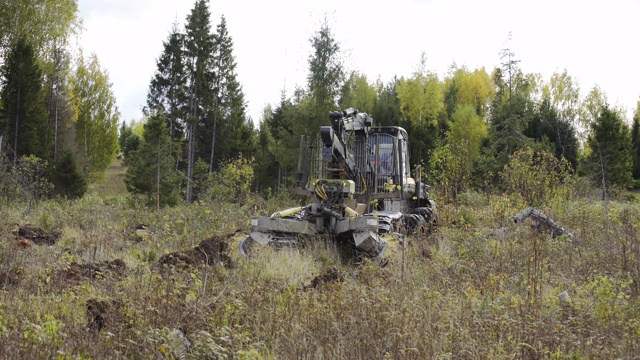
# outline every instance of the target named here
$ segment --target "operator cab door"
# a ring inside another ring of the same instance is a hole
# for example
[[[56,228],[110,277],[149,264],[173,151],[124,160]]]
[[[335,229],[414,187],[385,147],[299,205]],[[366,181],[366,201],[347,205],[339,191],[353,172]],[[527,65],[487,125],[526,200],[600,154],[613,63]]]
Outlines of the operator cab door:
[[[402,192],[405,198],[411,197],[415,192],[415,180],[411,177],[410,170],[410,164],[409,145],[408,140],[405,134],[400,133],[400,136],[398,137],[399,169],[400,184],[402,187]]]
[[[398,160],[396,148],[397,144],[396,137],[385,133],[376,133],[371,135],[369,139],[371,152],[369,156],[370,172],[370,178],[368,183],[376,185],[372,193],[381,193],[389,191],[388,184],[392,183],[399,173],[398,164]]]

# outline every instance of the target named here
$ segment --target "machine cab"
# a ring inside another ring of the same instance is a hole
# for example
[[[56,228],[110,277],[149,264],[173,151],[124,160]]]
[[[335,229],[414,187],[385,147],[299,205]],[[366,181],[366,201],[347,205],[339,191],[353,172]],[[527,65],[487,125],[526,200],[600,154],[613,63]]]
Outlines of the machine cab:
[[[372,193],[381,193],[393,191],[399,191],[405,197],[410,197],[415,189],[415,181],[410,175],[410,170],[408,138],[406,131],[402,128],[393,126],[388,126],[384,127],[373,127],[369,136],[369,144],[370,152],[369,156],[370,174],[369,179],[371,184],[375,184],[375,188]]]

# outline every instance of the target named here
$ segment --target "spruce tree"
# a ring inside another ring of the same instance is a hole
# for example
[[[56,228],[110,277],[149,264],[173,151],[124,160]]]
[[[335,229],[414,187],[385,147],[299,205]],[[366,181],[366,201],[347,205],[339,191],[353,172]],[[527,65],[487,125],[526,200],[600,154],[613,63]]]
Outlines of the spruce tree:
[[[384,85],[379,80],[376,86],[377,88],[377,96],[373,111],[371,109],[371,114],[376,125],[399,125],[401,114],[400,106],[401,106],[397,91],[397,87],[399,83],[399,79],[395,76],[390,82]]]
[[[590,150],[582,165],[585,173],[591,178],[594,183],[602,188],[602,200],[606,199],[608,189],[614,185],[625,186],[631,184],[632,174],[631,139],[629,130],[619,115],[606,104],[601,110],[600,114],[592,124],[590,134],[587,141],[587,145]]]
[[[225,161],[237,158],[241,153],[246,158],[251,158],[255,150],[255,145],[253,124],[246,114],[246,105],[242,88],[237,79],[235,58],[233,54],[233,41],[228,31],[226,19],[223,15],[214,35],[214,54],[212,63],[213,85],[213,106],[207,118],[205,137],[202,141],[210,149],[209,164],[209,172],[213,171],[218,165],[221,160]]]
[[[184,35],[179,32],[175,23],[167,39],[163,44],[163,51],[156,63],[157,68],[149,87],[146,104],[144,111],[147,116],[155,112],[166,114],[171,149],[173,154],[177,155],[180,151],[178,144],[184,136],[185,126],[189,104],[187,94],[187,75],[185,66],[184,43]]]
[[[579,147],[578,140],[574,126],[568,121],[561,119],[557,109],[553,107],[549,99],[545,98],[537,108],[523,133],[523,134],[539,143],[540,142],[547,141],[551,143],[553,153],[558,160],[564,158],[568,161],[575,170],[578,162],[578,153]]]
[[[140,194],[144,196],[148,205],[154,205],[158,208],[165,205],[174,205],[178,203],[180,194],[180,185],[182,181],[182,176],[175,168],[175,163],[172,157],[165,115],[156,113],[149,117],[144,127],[144,132],[139,149],[132,153],[130,159],[130,165],[126,172],[124,181],[128,191],[135,194]]]
[[[311,107],[310,112],[306,117],[306,125],[303,129],[304,133],[308,135],[318,134],[320,126],[328,124],[328,113],[336,109],[336,102],[340,94],[340,87],[345,77],[343,64],[340,55],[340,45],[335,39],[326,19],[325,19],[321,27],[310,40],[313,51],[308,60],[309,68],[309,73],[307,77],[308,91],[311,102]]]
[[[0,97],[3,105],[0,117],[0,130],[3,135],[4,142],[14,150],[8,157],[15,165],[22,156],[34,155],[43,159],[50,158],[48,141],[47,113],[42,86],[42,73],[32,47],[24,38],[20,38],[12,49],[2,69],[3,81],[4,85]]]
[[[54,167],[51,176],[51,182],[54,187],[54,191],[56,195],[70,199],[81,198],[87,190],[87,181],[81,169],[77,164],[73,155],[72,152],[67,149],[63,149],[54,163]]]
[[[633,123],[631,133],[631,142],[632,140],[631,154],[633,166],[633,178],[636,180],[640,180],[640,101],[639,101],[636,108],[633,119]]]
[[[187,202],[191,202],[193,196],[192,185],[194,165],[197,157],[207,158],[209,147],[199,149],[196,145],[198,138],[197,130],[204,125],[207,114],[211,109],[213,101],[211,87],[211,80],[213,76],[211,69],[211,62],[213,58],[214,44],[211,32],[209,4],[209,0],[197,0],[191,12],[187,17],[187,22],[185,28],[185,62],[187,71],[188,91],[188,100],[189,106],[187,120],[187,181],[186,198]]]

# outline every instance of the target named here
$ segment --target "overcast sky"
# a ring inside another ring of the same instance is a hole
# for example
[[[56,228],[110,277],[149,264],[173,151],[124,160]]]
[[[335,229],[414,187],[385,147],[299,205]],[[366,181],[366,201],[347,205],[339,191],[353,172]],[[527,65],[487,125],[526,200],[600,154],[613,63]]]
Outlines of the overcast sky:
[[[470,70],[483,67],[490,73],[500,62],[500,53],[508,34],[512,32],[511,47],[525,73],[541,73],[546,81],[552,73],[566,71],[579,81],[582,97],[596,84],[607,94],[610,104],[625,106],[630,119],[640,97],[640,0],[576,1],[550,0],[517,1],[503,0],[461,1],[427,0],[366,1],[340,0],[307,1],[301,0],[236,0],[222,1],[210,0],[213,30],[224,14],[233,42],[238,74],[248,105],[248,113],[257,125],[265,105],[278,103],[283,89],[290,96],[296,85],[305,86],[311,48],[309,41],[325,17],[344,53],[347,70],[359,70],[372,82],[379,78],[386,83],[394,76],[410,76],[417,67],[422,51],[427,55],[427,68],[443,77],[452,63],[467,66]],[[182,29],[195,0],[78,0],[84,27],[80,42],[85,54],[96,53],[102,66],[108,72],[123,120],[141,119],[148,86],[156,68],[156,60],[174,22]]]

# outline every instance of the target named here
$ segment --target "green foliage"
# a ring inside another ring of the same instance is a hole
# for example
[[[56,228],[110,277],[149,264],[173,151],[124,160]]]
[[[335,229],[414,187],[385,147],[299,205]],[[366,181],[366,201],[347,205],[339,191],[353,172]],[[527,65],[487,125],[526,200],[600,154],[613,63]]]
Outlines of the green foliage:
[[[468,105],[472,107],[480,117],[485,117],[488,111],[488,108],[495,94],[491,78],[484,68],[476,69],[471,73],[466,67],[457,68],[454,64],[451,70],[451,75],[446,78],[444,82],[445,94],[444,99],[447,116],[451,118],[459,106],[464,105]]]
[[[42,85],[43,79],[42,71],[39,65],[32,45],[24,38],[20,38],[12,48],[2,68],[3,84],[0,95],[0,100],[2,104],[0,115],[0,128],[5,141],[13,150],[12,163],[16,164],[21,156],[33,155],[45,159],[49,158],[50,130],[47,124],[47,111],[44,100],[44,93]]]
[[[228,162],[222,165],[219,172],[212,173],[208,182],[206,193],[207,198],[225,203],[236,203],[242,206],[246,202],[250,195],[254,181],[254,170],[255,164],[253,159],[248,159],[240,156],[236,159]]]
[[[86,174],[93,175],[102,173],[116,158],[118,147],[118,134],[119,112],[117,108],[115,99],[107,73],[102,69],[95,54],[90,57],[87,65],[84,59],[80,60],[73,82],[74,106],[78,112],[76,127],[76,140],[82,151],[81,163]]]
[[[0,186],[3,190],[4,196],[9,200],[15,201],[26,200],[29,204],[29,208],[32,204],[36,204],[41,200],[48,196],[52,190],[52,186],[47,177],[49,169],[48,162],[33,155],[29,155],[21,158],[16,166],[9,172],[3,174]]]
[[[420,69],[414,73],[412,77],[407,79],[401,78],[397,87],[397,91],[402,117],[399,125],[407,129],[412,147],[413,158],[412,163],[417,165],[421,161],[425,161],[429,153],[435,146],[435,142],[438,137],[438,119],[444,108],[444,99],[443,86],[435,73],[426,71],[426,57],[424,53],[422,55]]]
[[[529,205],[536,206],[547,204],[552,200],[557,198],[567,200],[571,198],[573,180],[571,174],[572,173],[570,164],[565,160],[559,160],[549,153],[543,150],[535,150],[531,148],[525,148],[516,151],[510,158],[509,162],[505,167],[501,174],[503,189],[510,193],[517,193],[521,195]]]
[[[298,164],[301,135],[305,135],[312,141],[317,130],[305,127],[305,122],[298,120],[305,117],[306,105],[295,102],[300,99],[288,99],[282,94],[281,101],[274,111],[269,107],[264,112],[258,135],[258,151],[256,157],[256,178],[260,189],[265,190],[269,188],[273,190],[280,190],[292,184]]]
[[[568,115],[563,116],[561,112],[553,106],[550,99],[544,98],[533,115],[526,128],[524,134],[538,142],[550,142],[556,158],[560,159],[564,158],[568,160],[571,165],[574,169],[577,167],[579,146],[578,140],[574,126],[567,119]],[[572,110],[566,109],[563,112],[573,113]]]
[[[57,44],[65,43],[69,38],[81,28],[81,22],[78,16],[78,7],[77,0],[58,0],[54,1],[48,0],[20,1],[1,2],[0,7],[0,47],[12,47],[20,38],[24,38],[33,45],[40,55],[53,53]]]
[[[607,190],[614,186],[626,186],[631,183],[633,166],[631,154],[631,139],[629,129],[617,113],[605,105],[602,109],[596,121],[591,124],[591,131],[586,145],[589,151],[581,164],[583,172],[598,186],[602,189],[602,199],[606,198]]]
[[[131,153],[130,165],[125,175],[124,181],[129,192],[143,195],[147,204],[159,207],[167,205],[171,206],[176,205],[179,200],[182,181],[182,174],[176,170],[175,161],[171,152],[169,137],[166,130],[167,124],[164,116],[157,114],[150,117],[145,125],[142,141],[139,149]]]
[[[435,150],[430,160],[430,173],[436,182],[442,186],[442,193],[445,198],[455,198],[459,192],[464,191],[468,186],[474,163],[480,154],[481,141],[487,136],[487,128],[484,121],[476,112],[472,105],[459,105],[456,111],[452,116],[452,120],[449,124],[449,129],[446,134],[447,144]]]
[[[125,162],[128,158],[130,153],[138,149],[140,145],[140,137],[133,131],[132,127],[127,125],[125,121],[120,128],[118,140],[120,148],[123,154]]]
[[[383,125],[397,125],[400,123],[401,115],[401,106],[397,91],[397,86],[399,82],[396,76],[390,82],[384,85],[380,79],[377,80],[376,85],[376,89],[377,95],[374,107],[371,111],[371,114],[376,124]]]
[[[338,104],[340,109],[354,108],[362,112],[366,112],[370,114],[373,111],[377,96],[375,87],[369,83],[366,76],[357,72],[353,71],[343,85],[342,85],[340,97]]]
[[[325,19],[320,28],[309,41],[313,49],[308,59],[309,68],[309,72],[307,76],[307,86],[310,103],[310,110],[307,117],[301,119],[310,130],[310,134],[317,134],[321,126],[326,124],[328,115],[330,111],[335,110],[337,100],[340,94],[340,88],[345,76],[344,69],[340,55],[340,46],[334,37],[330,27],[326,19]]]
[[[57,159],[54,164],[50,178],[53,185],[54,193],[59,196],[71,199],[79,198],[83,196],[87,190],[87,181],[85,175],[77,164],[74,156],[69,150],[65,149],[59,154]]]
[[[632,173],[634,180],[640,180],[640,100],[637,104],[637,107],[634,113],[633,122],[631,130],[631,153],[633,168]]]

